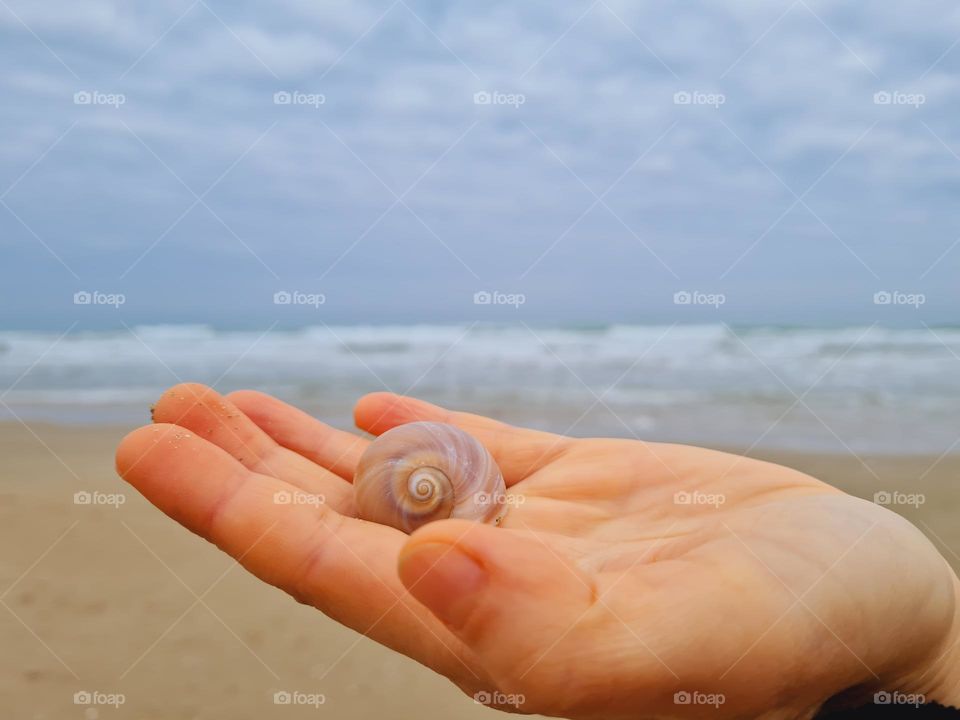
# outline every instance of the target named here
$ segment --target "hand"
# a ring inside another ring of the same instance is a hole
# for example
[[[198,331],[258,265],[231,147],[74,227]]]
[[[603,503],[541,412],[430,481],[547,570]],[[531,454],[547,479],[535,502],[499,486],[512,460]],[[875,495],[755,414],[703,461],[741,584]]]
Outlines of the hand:
[[[117,471],[162,511],[227,552],[256,575],[336,620],[442,673],[464,690],[506,710],[572,717],[706,716],[705,703],[711,717],[810,717],[825,700],[841,692],[866,700],[878,689],[925,693],[929,701],[957,702],[957,578],[925,537],[901,517],[788,468],[700,448],[614,439],[574,439],[528,430],[385,393],[367,395],[355,407],[357,427],[376,435],[405,422],[426,420],[453,423],[483,441],[503,470],[511,505],[500,527],[453,520],[432,523],[411,534],[356,519],[350,478],[367,439],[334,429],[268,395],[245,390],[223,397],[201,385],[180,385],[163,394],[155,409],[155,423],[126,436],[117,452]],[[277,503],[297,491],[301,500],[322,494],[324,503]]]

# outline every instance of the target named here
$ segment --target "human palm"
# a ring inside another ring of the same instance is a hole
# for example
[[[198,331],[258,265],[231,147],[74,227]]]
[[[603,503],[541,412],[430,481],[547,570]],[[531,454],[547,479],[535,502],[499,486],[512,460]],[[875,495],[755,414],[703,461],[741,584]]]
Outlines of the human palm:
[[[440,672],[476,698],[506,710],[572,717],[807,717],[838,692],[866,695],[883,688],[953,700],[950,660],[956,628],[954,574],[926,539],[901,517],[788,468],[700,448],[611,439],[580,440],[512,427],[479,416],[450,412],[417,400],[379,393],[363,397],[356,409],[357,426],[376,435],[405,422],[427,420],[454,423],[484,442],[502,469],[508,488],[508,510],[499,527],[452,519],[431,523],[412,534],[356,519],[350,478],[368,440],[330,427],[270,396],[246,390],[223,397],[205,386],[186,384],[164,393],[154,410],[155,424],[128,434],[117,451],[117,470],[161,510],[237,558],[249,571],[340,622]]]

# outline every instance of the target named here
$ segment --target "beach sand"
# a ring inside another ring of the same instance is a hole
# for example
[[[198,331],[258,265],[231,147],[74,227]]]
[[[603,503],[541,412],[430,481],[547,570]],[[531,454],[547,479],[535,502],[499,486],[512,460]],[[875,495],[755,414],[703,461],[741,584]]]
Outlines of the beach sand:
[[[117,478],[113,469],[113,449],[127,429],[0,424],[0,547],[0,639],[0,703],[9,718],[104,718],[235,719],[269,717],[406,718],[493,717],[494,712],[474,703],[444,679],[412,661],[380,647],[253,578],[213,546],[179,528]],[[960,567],[960,528],[955,521],[960,505],[960,456],[855,457],[765,452],[758,456],[795,467],[856,495],[870,499],[879,491],[925,494],[925,504],[895,508],[919,526],[955,567]],[[126,702],[119,707],[74,705],[74,692],[123,693]],[[324,706],[274,706],[273,692],[323,693]],[[127,501],[119,507],[76,505],[74,492],[122,493]]]

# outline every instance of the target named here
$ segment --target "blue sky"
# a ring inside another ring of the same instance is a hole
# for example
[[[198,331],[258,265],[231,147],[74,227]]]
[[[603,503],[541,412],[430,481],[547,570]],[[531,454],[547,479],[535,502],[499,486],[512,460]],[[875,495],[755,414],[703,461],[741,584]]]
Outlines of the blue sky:
[[[235,326],[323,322],[389,322],[523,319],[528,322],[954,323],[960,313],[958,191],[960,187],[960,45],[960,9],[953,3],[707,2],[325,2],[279,0],[270,4],[203,0],[159,4],[5,0],[0,3],[0,253],[0,326],[10,328],[196,322]],[[77,291],[123,294],[122,307],[74,305]],[[524,305],[475,305],[474,292],[522,294]],[[323,295],[323,305],[275,305],[275,292]],[[674,303],[677,292],[723,296],[723,305]],[[923,295],[924,303],[875,304],[877,292]]]

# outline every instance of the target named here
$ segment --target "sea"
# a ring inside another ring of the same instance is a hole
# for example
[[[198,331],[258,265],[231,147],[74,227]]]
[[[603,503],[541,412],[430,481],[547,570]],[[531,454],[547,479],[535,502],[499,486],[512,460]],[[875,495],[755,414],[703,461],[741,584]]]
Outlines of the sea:
[[[726,447],[853,453],[940,454],[960,451],[960,328],[808,327],[737,327],[725,325],[605,325],[574,327],[482,324],[432,325],[413,324],[224,330],[202,325],[131,326],[109,331],[0,331],[0,421],[131,426],[149,421],[149,406],[166,387],[184,381],[203,382],[223,392],[252,387],[275,395],[336,426],[351,427],[353,402],[365,393],[383,390],[420,397],[445,406],[486,414],[508,422],[576,436],[610,436]]]

